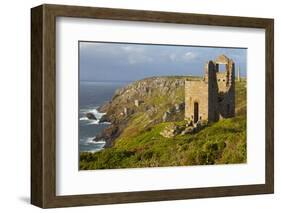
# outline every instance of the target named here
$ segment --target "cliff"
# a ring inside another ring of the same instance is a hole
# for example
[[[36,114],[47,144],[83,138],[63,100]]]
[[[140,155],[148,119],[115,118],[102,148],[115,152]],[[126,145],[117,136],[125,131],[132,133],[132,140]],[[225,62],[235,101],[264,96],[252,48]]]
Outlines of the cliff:
[[[111,122],[111,126],[104,130],[101,134],[97,136],[95,140],[100,140],[102,139],[106,141],[106,147],[110,147],[113,146],[115,140],[130,123],[138,119],[141,121],[142,130],[144,130],[158,123],[170,121],[180,121],[184,119],[184,81],[186,77],[176,76],[172,77],[156,77],[148,78],[134,82],[123,88],[116,91],[110,102],[99,108],[99,111],[107,113],[102,119],[102,121],[107,121]]]

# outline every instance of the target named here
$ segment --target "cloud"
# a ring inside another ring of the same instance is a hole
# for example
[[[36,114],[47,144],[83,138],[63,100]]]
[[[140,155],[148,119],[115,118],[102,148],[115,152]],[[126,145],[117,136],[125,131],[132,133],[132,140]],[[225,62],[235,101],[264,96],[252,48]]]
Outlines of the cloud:
[[[134,64],[138,64],[147,63],[153,62],[153,58],[145,55],[128,55],[128,63],[132,65]]]
[[[176,61],[177,57],[178,56],[174,53],[173,53],[168,56],[171,61]]]
[[[144,52],[144,48],[139,46],[125,45],[126,46],[122,46],[119,48],[125,52],[130,53],[142,53]]]
[[[142,46],[137,45],[133,45],[129,44],[131,45],[124,45],[120,46],[120,49],[122,53],[127,59],[129,64],[131,65],[138,64],[142,64],[149,63],[153,61],[153,57],[155,57],[156,56],[151,56],[149,51],[147,51],[147,49]]]
[[[183,61],[189,62],[195,60],[197,58],[197,54],[193,52],[187,52],[185,53],[184,53],[182,57]]]
[[[190,62],[194,61],[198,58],[196,53],[192,52],[179,52],[177,53],[171,53],[167,56],[170,61],[179,63],[179,62],[181,63],[186,62]]]
[[[247,50],[228,48],[196,47],[191,46],[151,45],[120,43],[111,43],[101,42],[97,43],[93,42],[80,42],[80,61],[81,65],[80,74],[82,79],[107,80],[129,80],[138,79],[153,75],[157,76],[158,75],[201,75],[204,69],[204,65],[205,61],[212,60],[222,53],[234,59],[236,64],[240,65],[242,73],[246,73],[246,56]]]

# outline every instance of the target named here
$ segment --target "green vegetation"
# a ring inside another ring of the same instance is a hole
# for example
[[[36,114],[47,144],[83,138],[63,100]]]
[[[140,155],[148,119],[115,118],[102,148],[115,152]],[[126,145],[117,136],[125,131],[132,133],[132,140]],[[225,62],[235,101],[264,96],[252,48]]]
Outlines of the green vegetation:
[[[143,111],[136,113],[130,118],[129,124],[124,130],[120,136],[116,139],[114,147],[105,149],[96,153],[80,153],[80,169],[102,169],[125,168],[174,166],[199,165],[222,164],[246,163],[246,81],[236,82],[236,117],[222,120],[218,122],[209,125],[197,133],[182,135],[179,134],[172,138],[165,138],[159,134],[169,125],[185,126],[185,121],[166,122],[162,123],[154,124],[148,114]],[[166,97],[157,96],[147,101],[154,105],[159,104],[164,106],[168,105]],[[177,102],[183,100],[183,93],[179,90],[173,98]],[[161,116],[163,111],[161,111],[154,116]]]

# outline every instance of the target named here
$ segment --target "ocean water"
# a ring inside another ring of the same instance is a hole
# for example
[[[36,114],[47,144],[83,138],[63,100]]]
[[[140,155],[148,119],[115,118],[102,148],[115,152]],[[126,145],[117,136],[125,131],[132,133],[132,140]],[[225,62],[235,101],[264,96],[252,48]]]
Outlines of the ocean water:
[[[80,81],[79,96],[79,152],[96,152],[102,150],[105,144],[105,141],[96,141],[98,142],[93,141],[96,135],[102,131],[102,130],[110,125],[110,123],[100,123],[99,119],[105,114],[98,111],[97,109],[108,101],[110,101],[116,89],[121,88],[128,84],[128,82],[98,82],[84,81]],[[84,115],[89,112],[93,113],[98,120],[90,120]]]

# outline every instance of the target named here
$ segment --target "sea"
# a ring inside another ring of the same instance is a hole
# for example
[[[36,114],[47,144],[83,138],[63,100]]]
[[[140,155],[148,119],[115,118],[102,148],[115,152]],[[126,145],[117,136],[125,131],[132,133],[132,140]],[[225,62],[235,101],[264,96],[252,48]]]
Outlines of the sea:
[[[125,86],[130,82],[104,82],[84,81],[80,81],[79,94],[79,152],[90,152],[94,153],[102,150],[105,144],[105,141],[94,141],[95,136],[103,130],[111,124],[107,122],[100,123],[99,120],[105,113],[98,112],[98,108],[107,102],[110,101],[116,90]],[[97,120],[91,120],[84,115],[89,112],[94,114]]]

